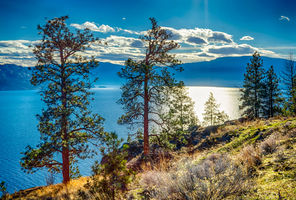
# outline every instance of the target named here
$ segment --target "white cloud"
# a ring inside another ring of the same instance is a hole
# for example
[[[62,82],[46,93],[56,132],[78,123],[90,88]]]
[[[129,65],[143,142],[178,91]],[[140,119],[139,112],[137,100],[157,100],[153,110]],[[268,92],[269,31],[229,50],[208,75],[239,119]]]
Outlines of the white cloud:
[[[172,39],[177,41],[178,43],[196,46],[196,45],[215,44],[229,44],[233,43],[232,35],[223,32],[215,31],[208,29],[195,28],[193,29],[176,29],[169,27],[164,27],[167,31],[168,33],[172,35]]]
[[[88,21],[82,24],[83,25],[77,24],[71,24],[69,25],[78,29],[86,29],[86,28],[92,31],[106,33],[111,32],[115,32],[115,29],[108,25],[106,25],[102,24],[102,25],[98,27],[94,22],[88,22]]]
[[[282,16],[278,19],[281,21],[283,20],[290,21],[290,20],[291,19],[286,16]]]
[[[241,40],[246,40],[247,41],[254,40],[254,38],[250,36],[243,36],[243,37],[239,39]]]
[[[124,18],[123,16],[122,20],[126,20],[125,16]]]
[[[164,27],[174,40],[179,43],[181,47],[173,51],[177,55],[175,56],[184,63],[192,62],[207,61],[226,56],[242,56],[251,55],[254,51],[258,51],[262,55],[272,57],[281,57],[273,51],[254,47],[248,44],[238,44],[233,40],[233,36],[229,34],[209,29],[202,29],[198,28],[190,29],[176,29],[169,27]],[[143,58],[145,53],[145,44],[137,37],[146,33],[146,31],[135,31],[119,28],[113,28],[107,25],[102,25],[98,27],[95,23],[87,22],[80,24],[71,24],[71,26],[80,29],[88,28],[94,31],[106,33],[105,37],[101,38],[102,43],[93,44],[84,52],[80,55],[87,56],[95,56],[99,61],[117,64],[123,64],[127,58],[138,60]],[[36,63],[32,50],[29,46],[37,43],[39,41],[17,40],[13,40],[9,41],[0,41],[0,64],[8,63],[26,66],[34,66]],[[242,40],[251,39],[251,36],[245,36],[240,39]]]

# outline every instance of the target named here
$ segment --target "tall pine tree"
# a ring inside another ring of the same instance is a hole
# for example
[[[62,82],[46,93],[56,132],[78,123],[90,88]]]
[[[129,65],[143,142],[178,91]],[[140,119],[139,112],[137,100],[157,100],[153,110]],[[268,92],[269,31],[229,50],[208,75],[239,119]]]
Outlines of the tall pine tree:
[[[128,124],[132,125],[141,123],[143,125],[144,137],[144,155],[149,155],[149,127],[152,122],[158,123],[152,115],[158,115],[156,107],[161,103],[161,95],[163,86],[174,84],[174,80],[171,73],[168,68],[180,71],[183,69],[178,66],[180,63],[173,54],[169,54],[170,51],[179,47],[179,45],[170,39],[170,35],[163,29],[159,26],[154,18],[150,18],[152,26],[151,30],[148,30],[145,36],[141,38],[146,48],[145,56],[143,60],[135,61],[131,59],[127,60],[123,69],[119,72],[119,76],[127,80],[125,84],[121,87],[122,91],[122,95],[119,103],[123,105],[126,112],[119,120],[119,124]]]
[[[266,87],[265,94],[265,110],[265,116],[269,118],[272,117],[274,117],[276,113],[280,111],[280,107],[281,97],[280,99],[281,92],[279,88],[279,80],[274,70],[273,66],[271,66],[267,72],[266,74],[265,87]]]
[[[249,118],[256,118],[261,117],[264,113],[263,101],[264,97],[265,89],[264,83],[265,73],[263,67],[263,61],[258,52],[255,52],[250,60],[250,63],[247,64],[246,72],[244,74],[244,82],[243,87],[241,90],[242,94],[240,99],[242,102],[240,109],[243,110],[243,116],[245,116]]]
[[[229,120],[229,116],[223,111],[220,111],[219,109],[220,105],[218,104],[217,103],[215,98],[214,97],[212,92],[210,92],[210,95],[207,101],[206,100],[203,116],[203,125],[207,126],[210,125],[210,126],[222,124],[226,121]]]
[[[39,122],[38,129],[41,135],[40,139],[41,141],[35,149],[28,145],[21,161],[21,165],[24,170],[31,173],[40,168],[48,168],[49,171],[57,173],[62,172],[64,184],[70,181],[70,171],[77,157],[83,159],[90,156],[90,150],[87,143],[89,140],[100,139],[103,133],[102,123],[103,119],[97,114],[92,115],[88,109],[90,92],[89,92],[92,82],[89,77],[90,70],[98,66],[98,62],[93,59],[87,59],[77,54],[84,51],[91,43],[97,41],[89,30],[79,31],[71,33],[65,22],[68,18],[68,16],[51,19],[43,26],[38,26],[39,33],[42,37],[40,43],[36,44],[33,52],[38,62],[33,72],[31,83],[36,86],[41,86],[41,97],[46,107],[42,110],[42,114],[37,116]]]

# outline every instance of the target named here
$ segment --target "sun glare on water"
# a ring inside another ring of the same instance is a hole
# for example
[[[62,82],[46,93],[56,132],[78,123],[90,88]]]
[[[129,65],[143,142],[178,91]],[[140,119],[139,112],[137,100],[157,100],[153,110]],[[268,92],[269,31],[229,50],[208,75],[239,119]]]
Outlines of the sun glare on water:
[[[239,88],[214,87],[206,87],[194,86],[190,86],[189,88],[188,86],[189,95],[195,103],[195,112],[197,115],[200,121],[202,121],[203,117],[202,113],[204,113],[204,105],[208,98],[209,98],[210,92],[212,92],[217,103],[220,104],[220,111],[224,110],[228,115],[231,119],[235,119],[240,118],[241,115],[239,109],[239,103],[240,93]]]

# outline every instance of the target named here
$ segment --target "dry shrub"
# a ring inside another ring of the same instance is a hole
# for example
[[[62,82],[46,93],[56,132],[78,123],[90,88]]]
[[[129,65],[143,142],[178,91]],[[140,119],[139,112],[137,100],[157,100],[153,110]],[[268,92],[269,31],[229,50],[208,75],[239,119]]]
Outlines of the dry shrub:
[[[244,165],[247,170],[247,172],[250,176],[255,171],[255,167],[261,164],[262,163],[261,156],[261,155],[258,149],[257,149],[252,145],[247,145],[249,146],[245,146],[241,151],[238,157],[238,160]]]
[[[225,155],[215,154],[198,163],[187,161],[183,166],[168,172],[156,172],[154,171],[148,172],[142,175],[140,183],[145,188],[145,199],[158,199],[160,200],[169,199],[173,200],[178,199],[199,200],[214,199],[216,200],[240,196],[250,189],[249,179],[240,166],[235,164],[229,157]]]
[[[277,142],[276,137],[275,135],[272,135],[270,136],[262,142],[260,143],[259,147],[261,154],[265,155],[270,154],[276,151],[277,146]]]

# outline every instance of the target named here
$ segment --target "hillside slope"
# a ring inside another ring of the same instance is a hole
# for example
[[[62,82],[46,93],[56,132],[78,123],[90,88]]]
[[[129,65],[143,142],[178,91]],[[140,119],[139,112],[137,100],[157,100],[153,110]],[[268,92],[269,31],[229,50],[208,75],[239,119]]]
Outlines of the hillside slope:
[[[141,164],[141,168],[136,177],[130,186],[128,191],[122,195],[122,199],[265,199],[296,199],[296,118],[277,118],[279,119],[262,120],[242,122],[232,121],[217,127],[200,128],[191,137],[195,144],[188,147],[184,147],[178,151],[174,152],[169,152],[170,157],[163,156],[165,151],[158,151],[159,156],[158,162],[146,162]],[[61,184],[54,186],[42,187],[16,193],[9,197],[12,199],[67,199],[76,199],[78,189],[84,189],[83,186],[87,178],[81,178],[72,182],[66,190]],[[136,156],[130,161],[130,165],[140,159],[141,156]]]

